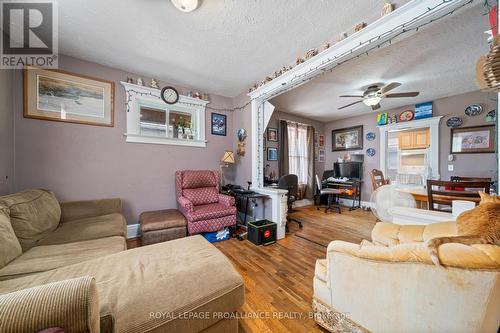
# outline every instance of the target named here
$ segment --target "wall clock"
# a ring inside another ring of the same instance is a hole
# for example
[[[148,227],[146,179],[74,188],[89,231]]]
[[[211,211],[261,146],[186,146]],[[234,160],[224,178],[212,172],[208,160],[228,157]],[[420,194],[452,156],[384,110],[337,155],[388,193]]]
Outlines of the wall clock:
[[[168,104],[174,104],[178,102],[179,98],[179,94],[177,90],[173,87],[169,86],[165,86],[161,91],[161,97],[164,102]]]

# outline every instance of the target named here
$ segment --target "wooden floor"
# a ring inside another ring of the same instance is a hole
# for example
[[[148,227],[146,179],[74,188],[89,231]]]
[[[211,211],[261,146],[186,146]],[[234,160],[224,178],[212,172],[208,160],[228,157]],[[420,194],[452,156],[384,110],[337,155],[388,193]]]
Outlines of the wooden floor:
[[[317,325],[311,317],[312,284],[314,271],[314,266],[316,259],[326,257],[326,247],[319,244],[327,245],[330,240],[343,240],[359,243],[363,238],[370,239],[369,235],[375,223],[375,219],[371,213],[360,210],[350,212],[344,208],[341,215],[330,212],[325,214],[323,210],[317,211],[315,207],[310,206],[301,208],[296,216],[303,221],[303,228],[299,230],[296,224],[290,223],[290,231],[285,238],[272,245],[266,246],[256,246],[247,240],[239,241],[235,238],[214,244],[232,261],[235,267],[244,279],[246,296],[246,302],[242,308],[245,318],[239,321],[240,332],[326,332]],[[138,245],[131,242],[130,246]]]

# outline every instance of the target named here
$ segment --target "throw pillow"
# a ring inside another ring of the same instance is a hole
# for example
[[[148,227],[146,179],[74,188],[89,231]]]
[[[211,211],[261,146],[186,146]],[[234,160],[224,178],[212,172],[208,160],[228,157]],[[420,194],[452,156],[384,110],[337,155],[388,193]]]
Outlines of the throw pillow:
[[[17,257],[21,255],[22,251],[20,243],[15,234],[10,221],[9,212],[6,207],[0,207],[0,269],[6,265]]]

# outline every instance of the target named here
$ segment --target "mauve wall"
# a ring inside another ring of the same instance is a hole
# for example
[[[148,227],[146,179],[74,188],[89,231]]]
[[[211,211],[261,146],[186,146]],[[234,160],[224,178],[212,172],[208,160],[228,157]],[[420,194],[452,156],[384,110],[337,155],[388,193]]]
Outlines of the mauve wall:
[[[14,120],[12,92],[12,70],[0,70],[0,195],[4,195],[10,193],[12,186],[12,181],[14,177]]]
[[[450,152],[450,130],[446,125],[447,119],[451,116],[460,116],[464,122],[462,127],[474,126],[495,123],[485,123],[485,116],[488,111],[496,108],[496,94],[477,91],[439,99],[433,101],[433,116],[444,116],[441,121],[439,138],[440,150],[440,175],[442,180],[447,180],[453,175],[497,178],[497,162],[495,153],[483,154],[456,154],[454,162],[448,162],[448,156]],[[379,160],[379,131],[376,125],[376,112],[361,116],[330,122],[325,125],[327,153],[325,168],[333,168],[333,163],[346,152],[332,152],[331,130],[358,125],[364,125],[364,135],[369,132],[376,132],[376,139],[368,142],[365,136],[363,150],[349,152],[365,154],[364,173],[363,172],[364,183],[362,189],[362,200],[368,201],[372,191],[371,182],[368,173],[372,169],[380,167]],[[480,103],[484,108],[483,114],[475,117],[468,117],[463,113],[466,106],[474,103]],[[407,109],[411,109],[415,106],[411,105],[395,109],[388,110],[389,115],[398,114]],[[369,148],[374,148],[377,153],[374,157],[367,157],[365,151]],[[448,171],[448,164],[454,164],[454,172]]]
[[[219,161],[224,151],[233,149],[234,136],[232,113],[228,113],[227,137],[210,135],[210,109],[206,113],[206,137],[208,141],[206,148],[202,148],[147,144],[126,143],[124,135],[126,129],[125,92],[123,87],[119,82],[125,80],[127,76],[138,77],[126,72],[73,58],[63,56],[58,60],[61,69],[115,82],[115,126],[112,128],[28,119],[23,118],[22,102],[23,92],[21,70],[14,73],[15,127],[15,191],[39,187],[53,190],[61,201],[115,197],[123,198],[125,215],[129,224],[137,223],[141,211],[176,207],[174,174],[176,170],[189,169],[219,169]],[[232,100],[221,96],[210,95],[211,107],[232,107]],[[179,88],[180,94],[186,94],[187,88]],[[145,83],[149,82],[149,78],[143,78]]]
[[[279,120],[287,120],[301,123],[313,126],[319,134],[325,134],[324,127],[324,123],[320,122],[310,119],[285,112],[275,110],[268,124],[267,128],[279,128]],[[268,166],[266,175],[269,175],[273,170],[277,176],[282,176],[279,173],[278,161],[267,161],[267,147],[272,147],[279,148],[279,142],[275,142],[267,141],[267,131],[266,133],[266,150],[264,153],[264,164]],[[321,177],[324,169],[325,163],[317,161],[315,163],[315,174],[317,174]]]
[[[247,182],[252,180],[252,154],[251,117],[251,104],[246,105],[250,100],[246,93],[242,93],[234,98],[233,103],[234,107],[241,107],[247,105],[242,109],[236,110],[232,113],[233,125],[233,150],[235,153],[235,165],[228,167],[228,175],[231,171],[234,176],[234,183],[245,187],[247,186]],[[247,136],[245,150],[246,151],[244,156],[238,156],[236,153],[238,144],[235,133],[239,128],[244,128],[247,132]]]

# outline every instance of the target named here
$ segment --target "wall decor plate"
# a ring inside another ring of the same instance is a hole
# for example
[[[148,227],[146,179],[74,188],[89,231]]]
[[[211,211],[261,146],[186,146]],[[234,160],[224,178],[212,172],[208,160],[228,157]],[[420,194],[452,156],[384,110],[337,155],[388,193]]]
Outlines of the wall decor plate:
[[[369,141],[373,141],[376,137],[376,134],[373,132],[368,132],[366,135],[366,139]]]
[[[485,121],[488,122],[495,122],[496,120],[496,110],[492,110],[488,112],[485,118]]]
[[[483,107],[479,104],[472,104],[468,106],[465,109],[464,113],[468,116],[476,116],[482,113],[483,109]]]
[[[399,122],[401,122],[410,121],[414,119],[414,115],[415,115],[413,111],[411,110],[407,110],[402,112],[401,112],[398,117]]]
[[[450,128],[455,128],[460,127],[463,123],[463,121],[461,117],[451,117],[447,120],[446,125]]]
[[[371,157],[375,156],[376,152],[374,148],[369,148],[366,150],[366,154],[370,157]]]

